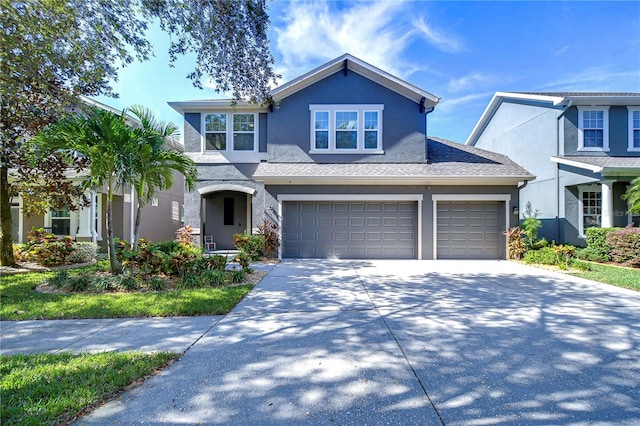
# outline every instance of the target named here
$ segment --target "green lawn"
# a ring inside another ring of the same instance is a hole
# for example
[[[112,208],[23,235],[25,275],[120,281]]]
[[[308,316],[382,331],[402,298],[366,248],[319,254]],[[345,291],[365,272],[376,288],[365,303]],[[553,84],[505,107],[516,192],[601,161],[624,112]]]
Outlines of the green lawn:
[[[174,359],[178,358],[179,354],[164,352],[145,354],[137,352],[108,352],[97,354],[82,354],[76,355],[68,353],[0,356],[1,425],[29,425],[58,424],[71,420],[83,409],[94,405],[114,395],[131,383],[166,365]]]
[[[182,316],[226,314],[251,290],[252,284],[222,287],[174,290],[170,291],[146,292],[44,294],[34,290],[43,280],[53,277],[53,272],[10,275],[0,277],[0,319],[7,320],[91,318],[147,317],[158,316]],[[96,266],[75,269],[71,274],[97,270]]]
[[[592,262],[588,262],[577,260],[573,260],[573,264],[580,267],[581,270],[577,272],[572,272],[572,275],[579,277],[630,289],[640,291],[640,269],[625,268]]]

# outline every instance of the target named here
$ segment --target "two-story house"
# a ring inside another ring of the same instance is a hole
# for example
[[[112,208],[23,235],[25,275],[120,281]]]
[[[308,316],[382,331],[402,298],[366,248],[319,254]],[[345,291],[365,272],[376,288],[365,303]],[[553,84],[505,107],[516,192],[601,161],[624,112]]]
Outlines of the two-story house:
[[[534,174],[536,179],[520,190],[520,207],[530,203],[544,224],[538,235],[551,240],[585,246],[585,229],[594,226],[601,227],[624,226],[633,223],[638,226],[640,217],[629,214],[627,204],[621,199],[631,180],[640,175],[640,93],[518,93],[496,92],[465,144],[504,154]]]
[[[66,207],[59,209],[53,209],[42,215],[34,215],[28,216],[23,213],[23,205],[26,201],[20,196],[13,197],[11,206],[13,243],[26,242],[28,233],[34,228],[44,228],[57,236],[70,236],[77,241],[92,241],[105,248],[107,243],[106,232],[106,188],[96,188],[86,191],[85,195],[90,205],[73,210]],[[176,230],[182,226],[182,212],[184,196],[184,177],[177,171],[174,175],[174,185],[170,189],[157,192],[155,198],[142,209],[140,236],[152,241],[174,240]],[[113,224],[115,236],[127,241],[132,241],[135,224],[135,213],[137,209],[137,200],[130,187],[123,190],[117,189],[113,198]],[[104,104],[87,98],[81,98],[85,104],[97,107],[118,115],[123,112]],[[176,141],[171,141],[171,149],[182,150],[182,146]],[[68,175],[70,179],[82,179],[82,176],[70,171]],[[133,117],[127,117],[131,125],[140,125]]]
[[[207,100],[168,103],[184,116],[184,152],[198,163],[199,177],[197,189],[185,195],[185,224],[195,227],[201,241],[203,236],[212,236],[219,249],[232,249],[234,233],[250,232],[265,219],[277,224],[281,237],[281,258],[398,258],[417,259],[452,258],[506,258],[504,229],[518,222],[512,212],[519,183],[534,177],[502,155],[427,136],[427,118],[439,101],[437,97],[352,56],[345,54],[273,90],[270,94],[273,102],[265,107],[227,100]]]

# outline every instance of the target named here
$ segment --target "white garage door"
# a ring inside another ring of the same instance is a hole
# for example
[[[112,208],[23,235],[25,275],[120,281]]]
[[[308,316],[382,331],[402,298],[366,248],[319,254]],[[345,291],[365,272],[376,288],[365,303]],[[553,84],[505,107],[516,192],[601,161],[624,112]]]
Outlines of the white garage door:
[[[417,202],[371,201],[289,201],[283,203],[283,258],[327,258],[372,259],[381,258],[410,259],[417,258]]]
[[[438,201],[437,206],[437,259],[497,259],[505,257],[505,238],[502,233],[504,229],[504,202],[496,201]]]

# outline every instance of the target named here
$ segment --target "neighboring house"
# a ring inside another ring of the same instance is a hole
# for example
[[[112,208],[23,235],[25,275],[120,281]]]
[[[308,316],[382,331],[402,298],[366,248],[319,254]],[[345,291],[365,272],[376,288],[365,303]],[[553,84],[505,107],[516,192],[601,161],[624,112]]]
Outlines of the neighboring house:
[[[633,223],[638,226],[640,217],[631,215],[626,204],[621,198],[633,178],[640,176],[640,93],[512,93],[498,92],[493,97],[465,144],[502,153],[536,175],[536,179],[520,190],[520,213],[529,202],[544,224],[538,235],[551,240],[585,246],[585,229],[594,226],[600,227],[623,226]]]
[[[106,188],[95,191],[87,191],[86,198],[93,201],[89,206],[72,211],[67,208],[49,211],[44,215],[36,215],[28,217],[22,213],[22,197],[13,197],[11,208],[14,243],[26,242],[29,231],[34,227],[38,228],[42,227],[58,236],[70,236],[78,241],[94,241],[106,248]],[[153,241],[173,240],[177,229],[182,226],[182,212],[184,196],[184,177],[177,172],[172,189],[165,191],[160,191],[151,203],[143,207],[140,236]],[[114,236],[131,242],[135,223],[136,198],[131,202],[131,187],[123,191],[118,191],[113,198],[113,216]],[[93,100],[83,98],[84,102],[118,114],[123,112]],[[71,175],[69,179],[81,179],[79,175]],[[183,149],[176,143],[172,145],[174,149]],[[129,120],[136,121],[131,116]]]
[[[201,236],[212,235],[219,249],[233,249],[233,234],[254,231],[264,218],[277,224],[283,240],[279,255],[286,258],[396,258],[417,259],[452,258],[506,258],[504,229],[517,224],[517,217],[512,214],[518,183],[534,177],[502,155],[434,138],[427,139],[427,116],[440,101],[437,97],[349,55],[343,55],[272,91],[270,105],[262,107],[242,102],[234,104],[229,100],[205,100],[168,103],[185,118],[185,153],[198,163],[199,179],[196,190],[185,196],[185,225],[192,225]]]

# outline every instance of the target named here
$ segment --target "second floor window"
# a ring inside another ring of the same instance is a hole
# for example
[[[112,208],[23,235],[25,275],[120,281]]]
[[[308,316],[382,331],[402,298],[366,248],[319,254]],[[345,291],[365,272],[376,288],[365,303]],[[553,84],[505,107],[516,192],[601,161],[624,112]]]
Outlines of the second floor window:
[[[310,152],[315,153],[366,153],[377,154],[382,153],[382,117],[383,105],[311,105],[311,146]]]
[[[254,151],[256,147],[256,115],[252,113],[209,113],[204,115],[204,151]]]
[[[592,108],[594,107],[584,108],[578,107],[579,115],[579,143],[578,150],[591,151],[609,151],[608,122],[608,108]]]
[[[640,108],[629,109],[629,138],[628,151],[640,151]]]

